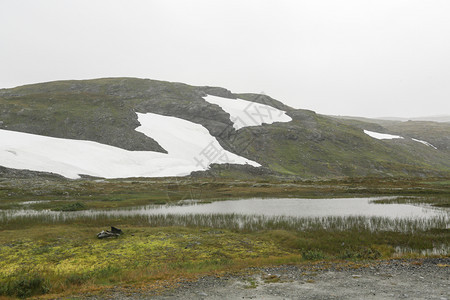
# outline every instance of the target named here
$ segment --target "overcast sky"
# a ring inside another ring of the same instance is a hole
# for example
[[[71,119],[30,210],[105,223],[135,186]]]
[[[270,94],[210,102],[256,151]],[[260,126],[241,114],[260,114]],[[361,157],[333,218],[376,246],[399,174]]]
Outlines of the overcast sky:
[[[221,86],[236,92],[263,92],[294,107],[309,109],[326,114],[376,117],[389,116],[406,117],[450,114],[450,0],[365,0],[235,1],[231,0],[173,1],[53,0],[0,0],[0,89],[31,83],[68,79],[128,76],[182,82],[195,85]]]

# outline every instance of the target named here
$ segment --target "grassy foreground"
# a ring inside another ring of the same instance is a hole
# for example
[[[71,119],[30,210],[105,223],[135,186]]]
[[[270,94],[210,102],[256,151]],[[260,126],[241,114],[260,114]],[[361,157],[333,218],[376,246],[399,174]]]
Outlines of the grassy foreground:
[[[105,219],[90,222],[85,220],[73,221],[68,224],[26,226],[21,229],[2,230],[0,238],[0,291],[2,295],[14,297],[69,295],[74,293],[100,291],[113,286],[132,286],[137,288],[158,289],[163,285],[168,287],[180,280],[189,280],[201,275],[237,271],[246,267],[308,262],[312,260],[349,260],[353,261],[400,257],[417,257],[426,255],[423,251],[438,246],[448,247],[449,231],[443,222],[434,222],[429,229],[423,229],[412,221],[403,231],[385,230],[387,220],[372,220],[372,226],[361,226],[364,219],[330,220],[336,227],[322,226],[323,220],[311,221],[306,230],[295,230],[297,224],[286,224],[283,220],[262,222],[259,227],[229,230],[224,222],[218,222],[212,227],[197,226],[184,220],[186,226],[166,226],[183,222],[183,218],[173,216],[157,227],[141,218],[109,220],[124,230],[125,234],[116,239],[98,240],[95,236],[98,231],[106,227]],[[396,253],[396,246],[411,251],[404,253]],[[351,224],[344,227],[338,227],[343,224]],[[197,220],[197,224],[202,225],[202,221]]]
[[[0,297],[34,297],[50,298],[81,293],[101,292],[111,287],[130,287],[156,291],[173,285],[182,280],[193,280],[201,275],[237,272],[247,267],[286,264],[300,264],[317,260],[365,261],[374,259],[436,255],[429,251],[435,248],[448,249],[443,255],[448,255],[450,231],[446,219],[400,221],[383,218],[365,218],[361,217],[301,219],[257,217],[244,217],[236,215],[177,216],[176,215],[146,217],[140,216],[115,218],[105,217],[91,218],[83,217],[66,220],[55,220],[36,217],[0,221]],[[351,181],[304,183],[289,182],[279,183],[267,182],[199,181],[189,184],[189,179],[175,181],[109,181],[104,182],[86,181],[62,181],[57,185],[43,181],[25,185],[18,182],[1,183],[8,188],[1,190],[3,209],[20,207],[20,201],[51,200],[37,205],[36,209],[49,208],[54,209],[78,201],[90,209],[183,200],[188,191],[202,187],[202,199],[216,198],[221,199],[227,195],[258,196],[334,196],[394,194],[407,195],[432,195],[434,205],[448,206],[448,180],[410,181]],[[125,234],[116,239],[98,240],[95,234],[111,225],[121,228]]]

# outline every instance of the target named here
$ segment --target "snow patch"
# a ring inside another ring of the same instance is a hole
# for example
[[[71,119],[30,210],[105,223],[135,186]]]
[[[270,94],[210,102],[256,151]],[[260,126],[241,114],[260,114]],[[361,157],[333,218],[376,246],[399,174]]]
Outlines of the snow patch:
[[[392,135],[388,134],[374,132],[366,130],[364,130],[364,133],[374,138],[379,139],[404,139],[404,137],[396,135]],[[412,138],[411,138],[413,141],[421,143],[432,148],[436,149],[438,148],[428,142],[425,141]]]
[[[144,114],[138,113],[138,120],[142,125],[135,130],[143,133],[157,141],[170,155],[178,158],[187,160],[204,167],[205,170],[209,164],[216,163],[249,164],[256,167],[260,167],[260,164],[225,150],[206,128],[201,125],[185,120],[179,118],[149,113]]]
[[[437,150],[437,147],[436,147],[428,142],[425,141],[412,138],[412,140],[423,144],[427,146],[431,147]]]
[[[364,130],[364,133],[372,137],[373,138],[381,140],[382,139],[404,139],[403,137],[396,135],[387,134],[374,132],[372,131]]]
[[[0,129],[0,165],[10,168],[55,173],[71,179],[80,178],[79,174],[108,178],[185,176],[194,171],[206,170],[213,163],[221,164],[225,163],[242,164],[248,164],[256,167],[260,166],[258,163],[224,150],[213,136],[201,125],[177,118],[148,113],[144,114],[138,113],[138,119],[141,124],[136,130],[156,140],[161,146],[167,150],[168,154],[150,151],[131,151],[91,141],[64,139],[5,130]]]
[[[258,103],[240,99],[233,99],[225,98],[209,95],[203,98],[210,103],[218,105],[226,112],[230,115],[230,119],[233,123],[233,127],[237,130],[245,127],[262,125],[263,123],[267,124],[271,124],[275,122],[289,122],[293,119],[287,115],[285,111],[280,110],[268,105]]]

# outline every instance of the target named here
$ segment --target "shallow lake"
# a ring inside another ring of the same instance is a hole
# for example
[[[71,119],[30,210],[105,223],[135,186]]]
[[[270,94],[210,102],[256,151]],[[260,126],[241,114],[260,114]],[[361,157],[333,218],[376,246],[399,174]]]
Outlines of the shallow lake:
[[[37,211],[28,209],[12,210],[3,212],[3,218],[13,218],[19,216],[59,216],[68,217],[105,215],[114,216],[187,214],[228,214],[274,216],[299,217],[319,217],[338,216],[342,217],[351,216],[382,217],[405,219],[416,218],[426,218],[443,217],[448,218],[449,210],[410,204],[376,204],[371,202],[380,199],[384,199],[388,197],[372,197],[370,198],[350,198],[318,199],[283,198],[269,198],[265,199],[257,198],[238,200],[217,201],[210,203],[202,203],[195,201],[180,201],[178,205],[152,205],[120,209],[98,210],[91,210],[72,212],[58,212],[46,210]]]

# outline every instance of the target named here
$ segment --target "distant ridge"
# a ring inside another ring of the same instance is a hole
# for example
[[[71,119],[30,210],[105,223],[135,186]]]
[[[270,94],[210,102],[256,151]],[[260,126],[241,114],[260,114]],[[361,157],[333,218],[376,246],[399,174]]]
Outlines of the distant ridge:
[[[347,116],[335,115],[331,115],[329,116],[338,118],[347,119],[364,120],[369,121],[380,120],[389,121],[396,121],[400,122],[415,121],[435,122],[442,123],[450,123],[450,115],[438,115],[434,116],[416,117],[407,118],[401,117],[373,117],[375,118],[369,117]]]
[[[426,121],[437,122],[441,122],[445,123],[450,122],[450,115],[437,115],[435,116],[418,117],[408,118],[391,117],[387,117],[375,118],[378,119],[385,120],[400,121],[404,122],[405,121]]]

